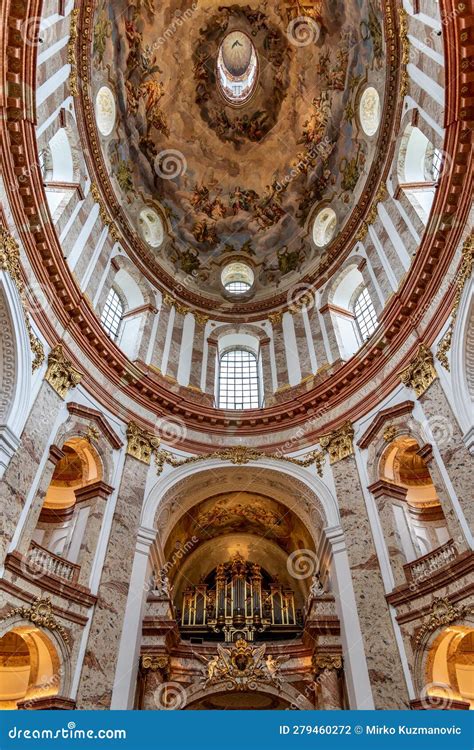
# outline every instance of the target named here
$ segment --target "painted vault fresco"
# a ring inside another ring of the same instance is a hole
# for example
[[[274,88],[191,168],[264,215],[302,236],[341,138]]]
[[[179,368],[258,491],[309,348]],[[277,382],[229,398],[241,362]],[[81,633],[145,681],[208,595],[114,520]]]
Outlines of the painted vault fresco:
[[[375,0],[343,0],[308,2],[304,7],[295,2],[219,5],[209,0],[135,1],[116,0],[113,4],[102,2],[96,7],[93,52],[93,95],[105,84],[114,89],[119,113],[112,134],[103,140],[104,155],[116,190],[138,235],[138,216],[145,204],[159,211],[165,227],[165,240],[157,252],[157,260],[171,275],[186,277],[195,290],[211,295],[220,293],[219,276],[223,263],[235,258],[248,261],[255,271],[254,295],[263,296],[290,284],[295,273],[314,272],[327,248],[318,248],[312,240],[312,222],[316,212],[329,203],[337,216],[336,238],[361,194],[375,153],[377,137],[364,136],[357,114],[361,94],[368,82],[378,90],[383,104],[384,80],[381,11]],[[231,33],[228,58],[238,66],[245,47],[256,51],[257,79],[250,96],[237,105],[223,96],[218,78],[219,49]],[[298,18],[304,15],[311,24],[299,30]],[[303,34],[313,34],[308,44]]]

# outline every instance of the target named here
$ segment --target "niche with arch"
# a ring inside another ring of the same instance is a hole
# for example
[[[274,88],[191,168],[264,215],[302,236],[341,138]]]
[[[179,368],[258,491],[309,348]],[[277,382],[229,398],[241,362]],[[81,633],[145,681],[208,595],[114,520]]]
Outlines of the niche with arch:
[[[412,125],[408,125],[403,135],[398,156],[398,171],[399,183],[421,220],[426,224],[430,213],[434,198],[436,185],[440,176],[442,168],[442,152],[434,146],[419,127]]]
[[[58,652],[51,639],[40,629],[30,625],[18,625],[0,638],[0,710],[18,709],[21,703],[58,695],[61,689],[62,677]]]
[[[409,436],[402,436],[393,441],[383,454],[380,469],[380,478],[407,490],[406,501],[402,503],[393,503],[392,507],[395,519],[395,526],[407,562],[411,562],[446,544],[449,540],[449,534],[444,513],[431,478],[429,470],[425,462],[418,452],[419,446],[416,440]]]
[[[437,699],[442,703],[457,700],[469,703],[471,710],[474,709],[474,628],[460,625],[452,625],[441,632],[436,638],[430,649],[426,665],[426,694],[431,697]]]
[[[57,463],[43,503],[42,510],[32,537],[32,543],[29,557],[30,565],[36,563],[39,568],[47,567],[52,573],[71,580],[77,579],[79,572],[81,547],[91,507],[87,504],[83,504],[77,500],[76,493],[89,485],[102,480],[103,472],[101,460],[94,447],[85,438],[77,437],[68,440],[61,449],[64,455]],[[46,553],[52,553],[53,558]],[[61,565],[61,560],[66,562]]]

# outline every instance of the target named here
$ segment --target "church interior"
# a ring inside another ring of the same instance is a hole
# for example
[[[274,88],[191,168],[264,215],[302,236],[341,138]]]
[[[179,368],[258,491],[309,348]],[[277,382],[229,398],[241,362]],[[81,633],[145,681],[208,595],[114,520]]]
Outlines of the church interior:
[[[473,256],[474,9],[472,0],[235,0],[226,6],[210,0],[3,0],[0,12],[0,704],[2,710],[401,710],[474,709],[473,469],[474,465],[474,309]]]

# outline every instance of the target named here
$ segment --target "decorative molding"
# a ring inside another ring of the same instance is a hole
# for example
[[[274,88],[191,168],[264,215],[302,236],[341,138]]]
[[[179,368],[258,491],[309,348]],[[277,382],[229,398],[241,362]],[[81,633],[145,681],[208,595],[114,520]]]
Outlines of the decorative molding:
[[[371,225],[376,221],[378,214],[378,204],[384,201],[388,196],[388,192],[385,183],[381,183],[376,193],[373,204],[370,208],[365,219],[362,223],[360,228],[355,236],[355,241],[363,241],[367,235],[370,224]]]
[[[253,449],[246,446],[234,446],[236,447],[227,448],[202,455],[179,459],[168,451],[160,450],[155,453],[156,466],[158,477],[162,473],[165,463],[175,468],[188,464],[191,464],[214,459],[219,459],[223,461],[229,461],[235,465],[242,465],[247,464],[252,461],[257,461],[261,459],[269,459],[288,462],[299,466],[305,468],[315,464],[319,476],[322,477],[322,471],[325,459],[325,454],[317,450],[308,453],[306,458],[299,459],[282,455],[278,453],[269,454],[262,451]]]
[[[358,446],[362,449],[367,448],[374,440],[384,424],[407,414],[411,414],[414,406],[414,401],[407,400],[394,406],[381,410],[374,419],[358,442]],[[386,429],[390,429],[395,428],[395,425],[389,424]],[[384,431],[384,440],[386,440]]]
[[[394,425],[389,424],[384,430],[383,434],[383,438],[385,442],[389,443],[393,442],[394,439],[397,433],[397,429],[395,425]]]
[[[312,660],[312,664],[317,675],[327,670],[332,670],[341,671],[343,667],[343,659],[341,654],[314,654]]]
[[[462,261],[456,279],[456,291],[451,314],[451,321],[446,332],[440,341],[437,348],[436,357],[443,367],[450,372],[450,367],[449,360],[447,355],[451,348],[454,325],[456,319],[461,298],[466,282],[470,279],[473,271],[474,261],[474,232],[468,236],[463,245],[462,252]]]
[[[148,465],[150,464],[153,453],[159,451],[160,439],[148,430],[142,428],[132,421],[128,424],[127,431],[127,454],[135,458],[139,461]]]
[[[271,323],[273,327],[274,326],[282,323],[283,313],[283,311],[277,311],[268,314],[268,319]]]
[[[22,306],[25,324],[30,342],[30,347],[33,354],[32,370],[33,372],[41,366],[44,361],[45,357],[43,344],[33,333],[27,310],[27,305],[24,284],[22,278],[20,260],[20,252],[18,244],[13,237],[4,227],[0,226],[0,269],[9,274],[17,289]]]
[[[102,199],[99,189],[96,183],[91,183],[90,193],[95,203],[99,204],[99,213],[102,223],[109,229],[110,235],[115,242],[120,241],[120,234],[108,212],[104,202]]]
[[[111,427],[102,413],[97,410],[90,408],[74,402],[69,402],[67,405],[68,412],[81,418],[95,423],[98,426],[89,425],[84,436],[90,443],[90,439],[97,441],[102,434],[104,437],[114,449],[119,449],[123,446],[123,442]]]
[[[217,654],[208,659],[197,654],[206,665],[206,673],[204,680],[206,686],[225,681],[227,689],[241,691],[255,688],[259,682],[281,685],[280,667],[282,663],[288,659],[288,655],[275,657],[269,654],[264,658],[266,650],[266,644],[254,645],[239,637],[230,649],[217,643]]]
[[[414,390],[417,398],[424,394],[437,377],[437,374],[434,365],[434,359],[431,350],[425,345],[421,343],[415,357],[407,368],[400,373],[400,380],[405,386]]]
[[[354,453],[353,442],[354,430],[351,422],[345,422],[342,426],[332,432],[328,435],[321,437],[319,442],[322,448],[328,452],[330,459],[330,464],[336,463],[353,454]]]
[[[19,616],[31,622],[38,627],[43,627],[53,631],[58,631],[65,643],[69,643],[69,636],[61,625],[54,617],[51,601],[49,597],[42,599],[39,597],[34,600],[30,607],[24,606],[15,608],[9,611],[0,621],[4,621],[15,616]]]
[[[69,83],[70,92],[73,97],[78,96],[79,92],[76,59],[76,45],[78,33],[78,27],[79,9],[73,9],[71,13],[70,32],[67,48],[67,62],[70,66]]]
[[[401,65],[400,94],[402,98],[408,93],[409,83],[407,68],[410,58],[410,45],[408,37],[408,15],[404,8],[398,8],[399,22],[399,35],[401,47],[401,56],[400,61]]]
[[[444,625],[447,625],[468,615],[474,613],[474,607],[469,605],[452,606],[448,598],[435,598],[432,604],[430,613],[417,632],[415,641],[418,646],[427,634]]]
[[[64,399],[69,390],[77,386],[84,374],[74,368],[71,361],[65,357],[63,348],[61,344],[57,344],[50,352],[48,356],[48,366],[45,377],[46,380],[59,395]]]

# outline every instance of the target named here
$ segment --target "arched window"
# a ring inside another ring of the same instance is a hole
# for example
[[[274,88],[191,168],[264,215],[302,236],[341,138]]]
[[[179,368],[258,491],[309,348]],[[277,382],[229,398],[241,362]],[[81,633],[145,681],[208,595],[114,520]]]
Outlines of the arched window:
[[[116,341],[118,337],[124,310],[123,305],[117,292],[112,288],[111,288],[104,306],[101,318],[101,322],[104,328],[112,339]]]
[[[355,302],[354,309],[356,320],[362,340],[365,341],[370,337],[377,327],[378,321],[375,309],[369,294],[368,290],[364,287]]]
[[[436,184],[440,177],[443,165],[443,153],[435,147],[418,127],[409,125],[405,131],[400,148],[398,159],[398,170],[400,185],[423,222],[426,224],[434,198]]]
[[[258,360],[256,354],[251,350],[241,347],[236,347],[224,351],[220,357],[219,366],[218,397],[218,407],[224,409],[255,409],[260,407],[260,390]]]

